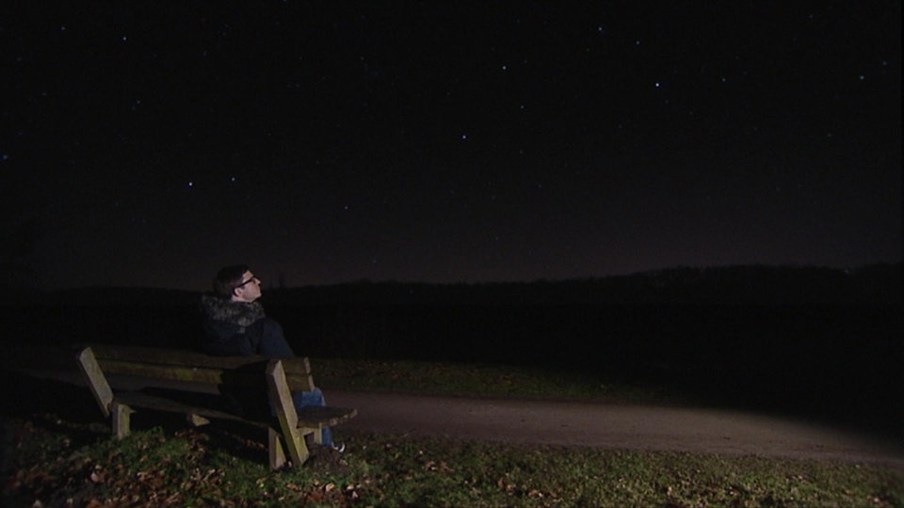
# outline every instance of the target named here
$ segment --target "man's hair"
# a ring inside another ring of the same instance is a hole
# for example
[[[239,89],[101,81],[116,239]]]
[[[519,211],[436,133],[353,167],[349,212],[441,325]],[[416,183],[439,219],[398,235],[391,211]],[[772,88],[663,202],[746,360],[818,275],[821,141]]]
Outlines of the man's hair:
[[[233,290],[242,282],[242,278],[245,272],[250,271],[250,267],[241,263],[240,265],[227,266],[219,270],[213,282],[213,289],[216,294],[223,298],[228,299],[233,296]]]

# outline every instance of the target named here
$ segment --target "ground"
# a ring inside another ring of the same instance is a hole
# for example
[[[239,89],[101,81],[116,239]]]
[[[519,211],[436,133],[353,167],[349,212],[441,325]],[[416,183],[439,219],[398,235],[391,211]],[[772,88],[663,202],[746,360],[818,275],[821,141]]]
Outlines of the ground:
[[[710,409],[598,404],[573,402],[485,399],[360,392],[331,391],[327,394],[329,405],[358,408],[358,417],[345,424],[343,428],[369,431],[403,433],[419,436],[435,435],[479,440],[595,447],[613,449],[662,450],[770,457],[805,458],[882,464],[904,470],[904,446],[898,443],[820,424],[746,412]]]
[[[437,436],[488,441],[593,447],[608,449],[671,451],[844,461],[885,465],[904,471],[904,444],[900,440],[871,436],[862,432],[818,422],[766,414],[714,408],[616,404],[546,400],[458,397],[380,392],[364,392],[328,390],[326,394],[328,405],[356,408],[359,416],[343,424],[340,429],[426,436]],[[83,384],[77,373],[45,372],[31,373],[70,386]],[[143,380],[111,375],[110,382],[121,388],[136,389],[145,386]],[[86,398],[81,403],[90,403],[90,398],[80,390],[75,390]]]

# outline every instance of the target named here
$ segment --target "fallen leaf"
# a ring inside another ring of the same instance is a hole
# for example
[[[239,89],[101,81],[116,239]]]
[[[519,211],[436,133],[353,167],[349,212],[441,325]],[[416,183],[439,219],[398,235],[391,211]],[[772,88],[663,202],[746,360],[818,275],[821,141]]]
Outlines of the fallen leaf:
[[[106,479],[106,474],[101,468],[97,468],[89,474],[89,478],[92,483],[99,484],[104,483]]]

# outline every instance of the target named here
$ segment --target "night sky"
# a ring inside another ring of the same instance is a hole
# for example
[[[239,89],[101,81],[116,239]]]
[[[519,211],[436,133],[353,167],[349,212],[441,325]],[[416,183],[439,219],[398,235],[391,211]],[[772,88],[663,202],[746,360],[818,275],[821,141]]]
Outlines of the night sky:
[[[249,262],[267,285],[328,284],[362,279],[434,282],[533,281],[614,275],[670,267],[754,264],[850,267],[901,260],[901,1],[539,2],[287,2],[3,2],[0,6],[1,85],[0,162],[4,264],[31,286],[49,289],[92,285],[145,286],[204,290],[220,265]]]

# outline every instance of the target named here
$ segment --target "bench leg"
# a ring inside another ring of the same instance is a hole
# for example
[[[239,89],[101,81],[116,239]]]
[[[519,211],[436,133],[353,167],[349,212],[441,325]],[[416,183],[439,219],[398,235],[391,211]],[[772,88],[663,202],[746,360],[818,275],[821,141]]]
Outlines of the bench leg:
[[[268,428],[268,445],[270,466],[271,470],[278,470],[285,466],[287,462],[284,448],[283,448],[281,440],[282,436],[278,431],[272,428]]]
[[[210,420],[204,417],[197,414],[187,414],[186,419],[188,423],[195,427],[203,426],[209,424]]]
[[[310,455],[310,453],[305,440],[304,434],[300,431],[302,429],[296,429],[287,435],[284,435],[289,452],[289,454],[293,461],[295,466],[300,466],[306,462]]]
[[[113,433],[117,439],[122,439],[130,434],[130,415],[135,412],[133,409],[126,405],[115,401],[111,403],[112,423],[112,427]]]
[[[308,429],[301,429],[301,433],[311,433],[313,436],[313,440],[316,445],[323,445],[323,435],[322,428],[312,428]]]

